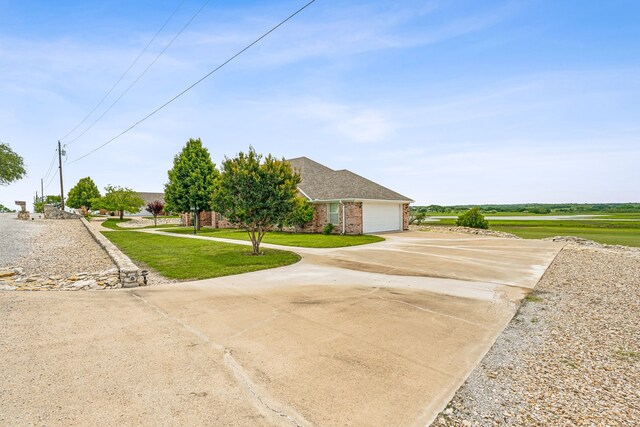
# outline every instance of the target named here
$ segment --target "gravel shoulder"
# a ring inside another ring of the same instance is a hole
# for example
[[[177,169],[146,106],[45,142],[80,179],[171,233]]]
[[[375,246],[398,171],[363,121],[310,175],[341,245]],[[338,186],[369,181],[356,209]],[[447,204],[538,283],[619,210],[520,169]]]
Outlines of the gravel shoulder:
[[[640,254],[634,251],[569,244],[561,252],[486,356],[433,424],[452,426],[532,425],[636,425],[640,417],[640,265]]]
[[[0,215],[0,233],[2,244],[2,251],[0,255],[0,267],[21,267],[27,275],[39,274],[44,275],[68,276],[83,272],[98,272],[114,268],[114,264],[106,253],[97,243],[79,220],[51,220],[37,219],[30,221],[21,221],[14,218],[14,214]]]
[[[15,213],[0,213],[0,267],[12,264],[18,259],[28,254],[31,251],[24,241],[36,240],[45,232],[46,228],[41,220],[26,221],[17,219]]]

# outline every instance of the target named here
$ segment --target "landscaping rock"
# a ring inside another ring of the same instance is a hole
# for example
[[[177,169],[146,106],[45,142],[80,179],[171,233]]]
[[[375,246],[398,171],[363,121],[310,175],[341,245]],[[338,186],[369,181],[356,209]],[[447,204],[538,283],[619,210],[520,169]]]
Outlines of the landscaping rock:
[[[442,232],[446,233],[449,232],[465,233],[468,234],[490,236],[495,237],[515,239],[520,239],[520,237],[512,234],[499,231],[455,226],[421,226],[411,225],[409,229],[419,231]]]
[[[118,270],[105,252],[95,241],[79,220],[60,221],[37,219],[25,223],[0,214],[1,227],[0,234],[3,244],[3,250],[0,256],[0,271],[4,273],[0,278],[0,290],[35,291],[42,290],[99,289],[98,281],[104,282],[104,289],[121,287]],[[80,287],[69,287],[68,285],[79,281],[85,283]]]
[[[633,248],[621,248],[589,242],[582,238],[552,238],[570,242],[558,256],[491,349],[437,419],[447,426],[479,426],[636,425],[640,417],[640,284],[640,252]]]

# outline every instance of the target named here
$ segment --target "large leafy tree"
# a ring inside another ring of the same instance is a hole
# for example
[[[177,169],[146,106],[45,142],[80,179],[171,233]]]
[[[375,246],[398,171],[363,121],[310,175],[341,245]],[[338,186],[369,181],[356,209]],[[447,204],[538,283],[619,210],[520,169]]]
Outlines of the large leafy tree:
[[[174,157],[173,168],[168,171],[168,181],[165,187],[166,211],[187,212],[194,208],[198,213],[212,210],[212,195],[215,189],[215,182],[218,177],[219,173],[211,159],[209,152],[202,144],[201,139],[190,139],[179,154]]]
[[[94,181],[90,177],[86,177],[79,180],[79,182],[69,191],[67,199],[67,205],[73,208],[80,208],[84,207],[89,210],[90,210],[94,207],[92,202],[101,197],[101,195]]]
[[[138,193],[129,188],[109,185],[105,187],[105,195],[98,199],[92,200],[92,207],[97,208],[104,209],[108,211],[119,211],[119,219],[123,219],[124,212],[133,213],[137,213],[144,204],[144,200],[140,197]]]
[[[0,141],[0,185],[5,186],[26,176],[26,171],[23,158],[13,151],[8,144],[2,143]]]
[[[240,152],[234,159],[225,158],[213,197],[214,209],[224,215],[229,221],[242,227],[247,231],[252,243],[254,255],[258,255],[261,241],[265,233],[275,224],[284,222],[294,208],[297,195],[297,186],[300,181],[300,176],[293,171],[290,164],[283,159],[279,160],[270,155],[263,158],[251,146],[248,153]]]

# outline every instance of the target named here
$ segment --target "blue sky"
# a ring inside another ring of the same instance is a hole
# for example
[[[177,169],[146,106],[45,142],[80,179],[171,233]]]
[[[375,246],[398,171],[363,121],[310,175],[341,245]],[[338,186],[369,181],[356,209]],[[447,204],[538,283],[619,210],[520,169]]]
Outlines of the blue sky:
[[[173,157],[190,137],[201,137],[216,163],[253,144],[257,151],[283,157],[307,156],[335,169],[349,169],[425,204],[549,202],[640,202],[640,4],[636,1],[350,1],[319,0],[287,24],[175,102],[117,140],[82,160],[73,161],[116,135],[208,72],[304,3],[300,1],[248,2],[210,2],[131,90],[93,128],[70,144],[142,71],[201,6],[204,1],[0,1],[0,141],[8,143],[27,161],[29,177],[0,190],[0,203],[11,207],[17,198],[31,201],[50,165],[57,140],[71,130],[95,106],[179,4],[178,11],[153,44],[92,118],[66,139],[65,187],[67,191],[82,177],[91,176],[101,189],[108,184],[127,186],[140,191],[162,191]],[[58,179],[48,174],[46,194],[58,193]]]

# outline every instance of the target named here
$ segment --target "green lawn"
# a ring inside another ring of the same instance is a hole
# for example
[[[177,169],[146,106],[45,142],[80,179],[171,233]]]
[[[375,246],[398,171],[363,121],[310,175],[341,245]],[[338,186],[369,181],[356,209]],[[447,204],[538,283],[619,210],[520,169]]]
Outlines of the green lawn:
[[[536,239],[559,236],[575,236],[606,244],[613,244],[640,247],[640,221],[619,221],[615,219],[633,219],[633,215],[625,214],[611,214],[608,220],[604,218],[597,220],[592,219],[586,220],[493,220],[489,217],[485,217],[489,222],[490,229],[514,234],[527,239]],[[444,219],[439,222],[425,223],[425,225],[436,226],[440,225],[447,226],[455,225],[455,219]]]
[[[239,245],[202,240],[182,238],[130,231],[108,231],[102,233],[133,260],[144,264],[156,270],[165,277],[176,279],[203,279],[243,273],[288,265],[296,262],[301,258],[292,252],[270,249],[262,249],[263,255],[252,256],[250,246]]]
[[[370,235],[330,235],[302,233],[275,232],[267,232],[263,238],[262,242],[287,246],[318,248],[331,248],[353,246],[378,242],[384,240],[382,237]],[[203,228],[197,233],[203,235],[208,235],[214,237],[248,241],[250,240],[248,233],[244,230]],[[181,228],[172,230],[164,230],[167,232],[185,234],[192,234],[193,228]]]
[[[117,226],[119,223],[128,222],[132,220],[129,218],[125,218],[121,220],[117,218],[110,218],[105,221],[101,223],[103,227],[115,230],[132,230],[150,228],[164,228],[177,227],[180,225],[174,224],[169,224],[159,225],[156,227],[152,225],[141,227],[125,228]]]
[[[626,229],[573,228],[567,227],[532,227],[510,226],[491,226],[490,229],[511,233],[524,238],[531,239],[538,239],[559,236],[574,236],[583,238],[605,244],[632,246],[640,247],[640,230]]]

